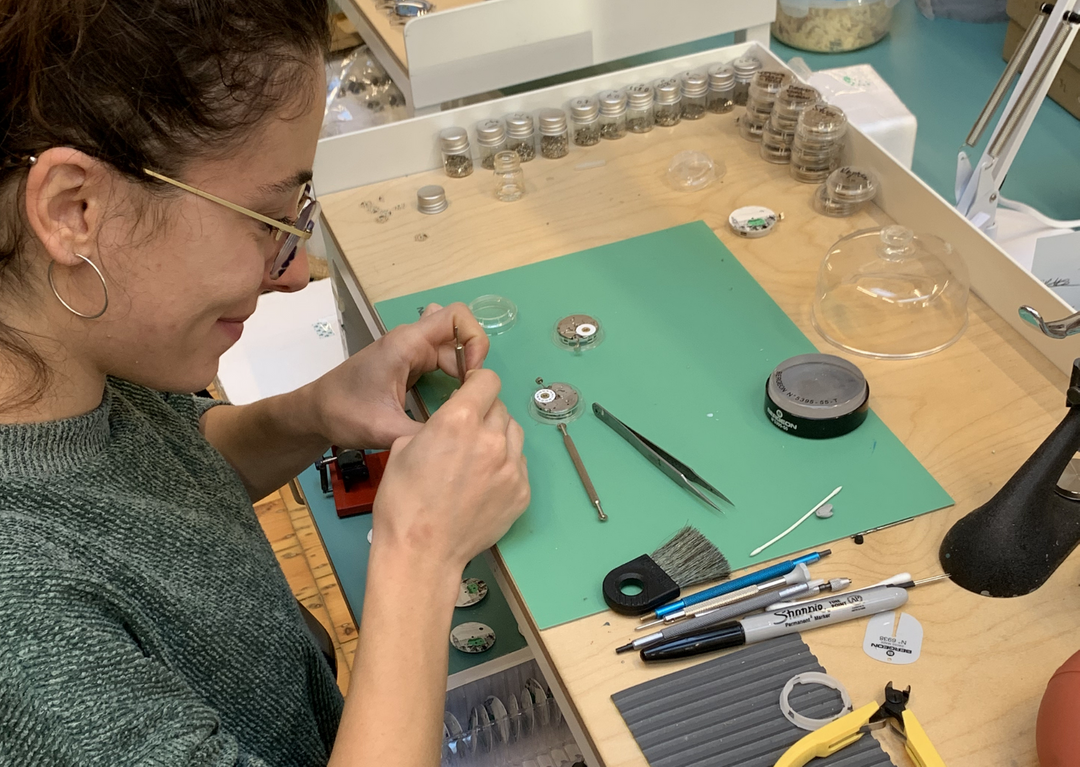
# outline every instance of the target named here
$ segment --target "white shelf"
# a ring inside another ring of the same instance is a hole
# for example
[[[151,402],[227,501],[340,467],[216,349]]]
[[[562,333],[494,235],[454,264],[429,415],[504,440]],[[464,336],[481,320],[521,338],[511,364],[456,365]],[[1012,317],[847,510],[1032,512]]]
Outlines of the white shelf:
[[[373,0],[341,0],[342,9],[402,91],[413,115],[436,110],[441,103],[734,31],[737,42],[756,41],[767,47],[776,8],[775,0],[669,0],[661,4],[652,0],[487,0],[483,2],[443,0],[444,10],[438,10],[400,26],[393,26]]]

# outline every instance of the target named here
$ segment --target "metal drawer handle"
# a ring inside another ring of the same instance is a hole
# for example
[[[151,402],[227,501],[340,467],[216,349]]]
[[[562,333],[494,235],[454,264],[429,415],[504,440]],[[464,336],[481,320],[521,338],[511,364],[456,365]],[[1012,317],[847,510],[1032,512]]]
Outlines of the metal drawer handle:
[[[1045,321],[1037,310],[1030,306],[1024,305],[1019,308],[1019,317],[1029,324],[1040,329],[1043,334],[1055,339],[1063,339],[1073,335],[1080,334],[1080,311],[1062,319],[1049,322]]]

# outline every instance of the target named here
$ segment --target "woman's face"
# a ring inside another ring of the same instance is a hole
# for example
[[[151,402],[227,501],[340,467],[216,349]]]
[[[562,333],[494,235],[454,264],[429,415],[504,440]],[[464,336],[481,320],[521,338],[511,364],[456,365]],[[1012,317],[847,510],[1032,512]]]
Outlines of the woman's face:
[[[98,320],[68,320],[81,326],[93,364],[106,373],[161,390],[195,391],[207,385],[216,373],[219,357],[240,338],[245,320],[255,311],[258,295],[269,290],[296,291],[308,284],[308,260],[302,248],[281,278],[270,280],[270,267],[285,237],[276,240],[267,225],[229,208],[178,189],[153,219],[159,230],[132,233],[130,222],[119,216],[105,221],[99,236],[98,262],[109,284],[109,310]],[[271,119],[227,159],[193,163],[183,173],[184,183],[274,219],[295,219],[301,188],[310,177],[323,111],[319,98],[312,98],[310,107],[297,117],[295,106],[287,119]],[[92,279],[88,269],[81,270],[84,281]]]

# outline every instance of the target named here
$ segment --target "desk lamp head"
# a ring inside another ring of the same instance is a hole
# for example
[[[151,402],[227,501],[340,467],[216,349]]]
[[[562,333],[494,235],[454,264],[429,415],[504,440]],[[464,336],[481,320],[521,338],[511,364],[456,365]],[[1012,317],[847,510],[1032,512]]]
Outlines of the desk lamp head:
[[[994,597],[1022,596],[1039,588],[1064,561],[1080,541],[1080,492],[1068,486],[1066,470],[1080,448],[1080,358],[1074,362],[1066,403],[1068,410],[1064,419],[992,499],[957,522],[946,535],[938,552],[941,565],[955,583],[973,592]]]

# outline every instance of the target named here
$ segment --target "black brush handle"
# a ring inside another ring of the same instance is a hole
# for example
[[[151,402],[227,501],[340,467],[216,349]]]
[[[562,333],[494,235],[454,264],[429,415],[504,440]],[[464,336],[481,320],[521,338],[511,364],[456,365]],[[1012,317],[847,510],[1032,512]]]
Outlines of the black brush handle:
[[[603,582],[603,593],[605,601],[612,610],[620,614],[635,615],[643,614],[678,598],[680,591],[679,585],[648,555],[643,555],[614,569],[607,574]],[[639,594],[629,595],[622,592],[622,587],[628,583],[641,586],[642,590]]]

